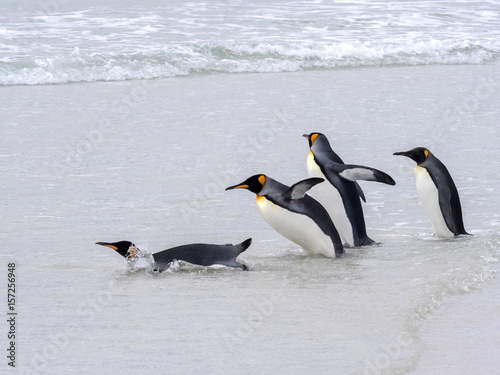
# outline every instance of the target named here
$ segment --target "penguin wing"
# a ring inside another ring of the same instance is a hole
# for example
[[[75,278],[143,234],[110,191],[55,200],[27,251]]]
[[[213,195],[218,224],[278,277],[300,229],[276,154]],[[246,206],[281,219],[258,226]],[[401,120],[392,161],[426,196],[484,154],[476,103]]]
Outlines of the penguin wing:
[[[340,165],[338,164],[332,167],[335,169],[332,171],[340,177],[346,180],[351,181],[361,180],[381,182],[390,185],[396,185],[395,181],[386,173],[376,169],[368,167],[356,165]]]
[[[456,229],[457,227],[454,219],[451,198],[451,192],[449,188],[445,186],[441,186],[438,190],[438,194],[439,204],[442,214],[448,229],[456,235],[458,234]]]
[[[438,191],[438,199],[439,205],[442,215],[449,230],[456,236],[460,234],[469,234],[465,231],[462,215],[462,211],[458,191],[454,182],[448,170],[441,161],[431,154],[432,159],[429,158],[431,162],[430,165],[426,165],[425,167]]]
[[[360,185],[356,182],[354,182],[359,196],[366,204],[366,199],[364,195],[364,193]]]
[[[286,200],[295,200],[303,198],[307,191],[317,184],[318,184],[324,181],[324,178],[309,178],[298,182],[293,185],[287,190],[282,194],[282,198]]]

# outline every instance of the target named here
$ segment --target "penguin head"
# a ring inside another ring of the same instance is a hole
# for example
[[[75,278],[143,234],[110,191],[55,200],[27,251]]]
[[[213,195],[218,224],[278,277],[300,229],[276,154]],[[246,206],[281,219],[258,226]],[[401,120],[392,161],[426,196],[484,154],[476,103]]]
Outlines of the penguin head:
[[[426,161],[430,154],[430,151],[426,148],[422,147],[418,147],[411,150],[403,152],[396,152],[392,154],[395,155],[399,155],[408,157],[413,160],[419,165]]]
[[[307,134],[303,134],[303,135],[309,142],[309,146],[312,151],[313,151],[313,147],[318,151],[328,149],[330,149],[330,145],[328,140],[326,136],[324,134],[315,132],[316,133]]]
[[[308,140],[310,149],[312,147],[315,141],[318,137],[326,137],[321,133],[311,133],[309,134],[303,134],[303,138],[304,137]]]
[[[127,241],[121,241],[113,243],[101,242],[96,242],[96,244],[108,247],[116,251],[121,255],[126,258],[130,259],[134,257],[136,255],[137,249],[135,245],[131,242]]]
[[[237,189],[242,188],[247,189],[252,192],[258,195],[261,191],[266,181],[266,176],[262,174],[258,174],[253,176],[252,176],[247,179],[239,184],[226,188],[225,190]]]

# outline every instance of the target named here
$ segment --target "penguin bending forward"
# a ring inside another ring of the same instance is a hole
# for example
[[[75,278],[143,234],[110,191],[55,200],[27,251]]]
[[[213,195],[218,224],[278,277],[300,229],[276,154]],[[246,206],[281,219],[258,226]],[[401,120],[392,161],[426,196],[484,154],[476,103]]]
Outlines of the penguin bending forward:
[[[344,164],[342,160],[332,149],[326,136],[320,133],[303,134],[309,142],[310,150],[307,160],[307,169],[310,177],[320,177],[329,181],[313,188],[313,196],[326,208],[339,232],[343,242],[352,246],[373,245],[375,241],[368,237],[360,198],[365,201],[363,193],[356,180],[376,181],[390,185],[395,185],[395,181],[387,174],[379,170],[364,166]]]
[[[424,210],[429,218],[434,229],[436,236],[444,238],[449,238],[463,234],[468,235],[464,227],[460,200],[457,188],[449,172],[443,163],[426,148],[422,147],[418,147],[411,150],[403,152],[397,152],[392,155],[399,155],[408,157],[417,163],[414,171],[415,175],[418,194]]]
[[[265,175],[261,174],[252,176],[239,184],[226,188],[226,190],[243,188],[257,194],[257,205],[260,212],[265,221],[279,233],[291,241],[301,246],[308,255],[321,254],[327,257],[333,257],[340,256],[344,251],[341,239],[329,215],[322,205],[306,193],[311,187],[325,180],[318,178],[311,178],[300,181],[289,187]]]
[[[252,239],[250,238],[237,245],[228,244],[224,245],[208,244],[198,243],[179,246],[152,254],[154,261],[153,272],[162,272],[168,269],[173,261],[182,261],[201,266],[223,265],[229,267],[240,268],[243,270],[248,270],[247,266],[236,261],[237,256],[244,251],[250,246]],[[96,244],[109,247],[115,250],[121,255],[129,260],[141,252],[134,244],[128,241],[114,242],[116,243],[97,242]]]

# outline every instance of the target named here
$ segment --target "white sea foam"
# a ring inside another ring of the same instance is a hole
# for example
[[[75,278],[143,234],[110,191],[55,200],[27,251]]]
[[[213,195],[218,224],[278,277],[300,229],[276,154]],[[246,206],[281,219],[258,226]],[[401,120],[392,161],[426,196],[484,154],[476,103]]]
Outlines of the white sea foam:
[[[248,2],[203,4],[195,3],[173,5],[167,9],[156,6],[112,9],[105,6],[64,12],[64,8],[31,15],[20,13],[12,17],[0,16],[2,40],[0,44],[0,85],[65,83],[70,82],[145,79],[209,72],[241,73],[246,72],[274,72],[368,66],[435,64],[480,64],[498,59],[500,55],[500,21],[495,3],[472,3],[446,4],[430,2],[409,5],[404,3],[362,2],[352,4],[330,3],[271,2],[266,4]]]

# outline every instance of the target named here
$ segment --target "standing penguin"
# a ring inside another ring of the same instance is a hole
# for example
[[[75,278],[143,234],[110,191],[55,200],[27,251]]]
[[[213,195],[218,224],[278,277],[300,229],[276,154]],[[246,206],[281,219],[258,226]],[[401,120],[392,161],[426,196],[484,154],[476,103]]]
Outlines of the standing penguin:
[[[426,148],[422,147],[418,147],[405,152],[397,152],[393,155],[400,155],[408,157],[416,162],[415,173],[417,189],[418,194],[424,209],[430,220],[435,232],[438,237],[448,238],[462,234],[468,234],[464,227],[461,206],[457,188],[449,172],[443,163]]]
[[[305,194],[311,187],[324,181],[320,178],[312,178],[300,181],[289,187],[265,175],[261,174],[250,177],[242,183],[229,187],[225,190],[242,188],[247,189],[257,195],[257,205],[260,212],[265,221],[279,233],[291,241],[301,246],[307,254],[321,254],[328,257],[334,257],[343,254],[344,250],[340,237],[332,221],[324,207],[314,199]]]
[[[308,173],[310,177],[318,177],[326,179],[326,183],[316,186],[313,191],[315,198],[326,208],[339,232],[343,242],[354,246],[371,245],[375,243],[366,233],[366,227],[360,199],[365,200],[361,189],[355,180],[361,180],[381,182],[390,185],[395,185],[395,181],[387,174],[376,169],[357,165],[346,165],[332,149],[326,136],[320,133],[303,134],[309,141],[310,150],[307,160]]]

